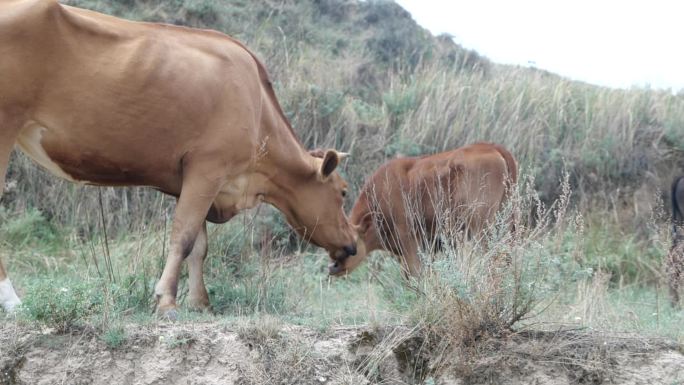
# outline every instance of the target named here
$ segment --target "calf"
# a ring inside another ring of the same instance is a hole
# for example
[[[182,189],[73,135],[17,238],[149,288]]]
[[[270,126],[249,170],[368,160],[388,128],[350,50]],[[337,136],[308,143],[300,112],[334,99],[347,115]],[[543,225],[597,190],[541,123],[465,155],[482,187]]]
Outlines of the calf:
[[[380,167],[366,182],[352,210],[350,218],[358,233],[357,254],[343,258],[334,258],[328,269],[331,275],[342,275],[353,271],[372,250],[386,250],[398,256],[405,275],[418,276],[421,270],[418,255],[419,247],[435,243],[436,236],[443,224],[471,236],[480,232],[492,221],[517,179],[517,164],[512,154],[500,145],[488,143],[477,143],[446,152],[422,157],[393,159]]]

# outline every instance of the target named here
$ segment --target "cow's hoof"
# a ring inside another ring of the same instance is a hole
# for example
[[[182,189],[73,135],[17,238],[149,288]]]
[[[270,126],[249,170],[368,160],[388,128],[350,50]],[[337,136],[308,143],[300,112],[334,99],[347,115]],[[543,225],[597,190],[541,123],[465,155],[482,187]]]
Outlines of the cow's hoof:
[[[192,305],[192,304],[187,307],[187,309],[193,312],[209,314],[213,314],[213,309],[208,305]]]
[[[159,318],[163,320],[174,322],[178,320],[178,310],[175,308],[167,308],[169,309],[161,310],[158,313]]]
[[[207,299],[201,298],[199,299],[189,299],[186,306],[190,310],[194,312],[207,313],[212,313],[211,305]]]

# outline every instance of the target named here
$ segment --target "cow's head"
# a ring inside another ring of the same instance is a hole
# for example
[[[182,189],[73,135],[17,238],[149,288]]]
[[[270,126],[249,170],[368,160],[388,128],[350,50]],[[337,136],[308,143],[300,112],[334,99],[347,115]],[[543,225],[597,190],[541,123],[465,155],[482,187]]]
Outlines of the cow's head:
[[[365,192],[362,192],[352,210],[351,220],[356,234],[356,254],[342,258],[338,258],[331,254],[331,261],[328,268],[330,276],[340,276],[348,274],[358,267],[366,258],[371,251],[378,249],[380,244],[374,222],[373,216],[367,205]]]
[[[347,184],[339,174],[335,171],[341,160],[346,154],[330,150],[325,151],[317,150],[311,152],[311,170],[304,174],[292,188],[288,204],[281,208],[289,223],[296,232],[305,239],[316,245],[326,249],[331,255],[337,258],[346,258],[356,254],[356,233],[350,223],[343,209],[344,200],[347,193]]]

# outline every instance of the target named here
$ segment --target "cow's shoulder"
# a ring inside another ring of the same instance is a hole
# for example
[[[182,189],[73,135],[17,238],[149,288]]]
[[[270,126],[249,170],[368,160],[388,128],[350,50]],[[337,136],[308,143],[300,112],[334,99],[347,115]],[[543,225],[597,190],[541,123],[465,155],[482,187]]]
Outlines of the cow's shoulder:
[[[45,18],[53,14],[61,11],[61,5],[55,0],[11,0],[7,1],[0,1],[0,26],[19,25],[37,27],[39,22],[43,22]]]

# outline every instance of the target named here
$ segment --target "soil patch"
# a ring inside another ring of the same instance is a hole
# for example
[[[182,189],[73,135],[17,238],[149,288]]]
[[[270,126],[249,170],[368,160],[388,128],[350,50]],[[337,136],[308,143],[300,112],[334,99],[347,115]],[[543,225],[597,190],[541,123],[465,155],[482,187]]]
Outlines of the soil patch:
[[[110,347],[95,330],[83,330],[62,334],[12,322],[0,324],[0,385],[47,384],[132,384],[136,385],[169,384],[197,385],[240,384],[439,384],[450,385],[461,384],[673,384],[684,383],[684,355],[681,347],[667,341],[620,335],[609,335],[585,332],[536,332],[516,333],[501,339],[486,341],[475,351],[459,357],[446,357],[416,331],[403,327],[379,329],[367,328],[335,328],[323,333],[292,325],[245,322],[234,325],[212,322],[190,323],[160,323],[147,326],[129,325],[125,328],[125,339],[118,347]]]

